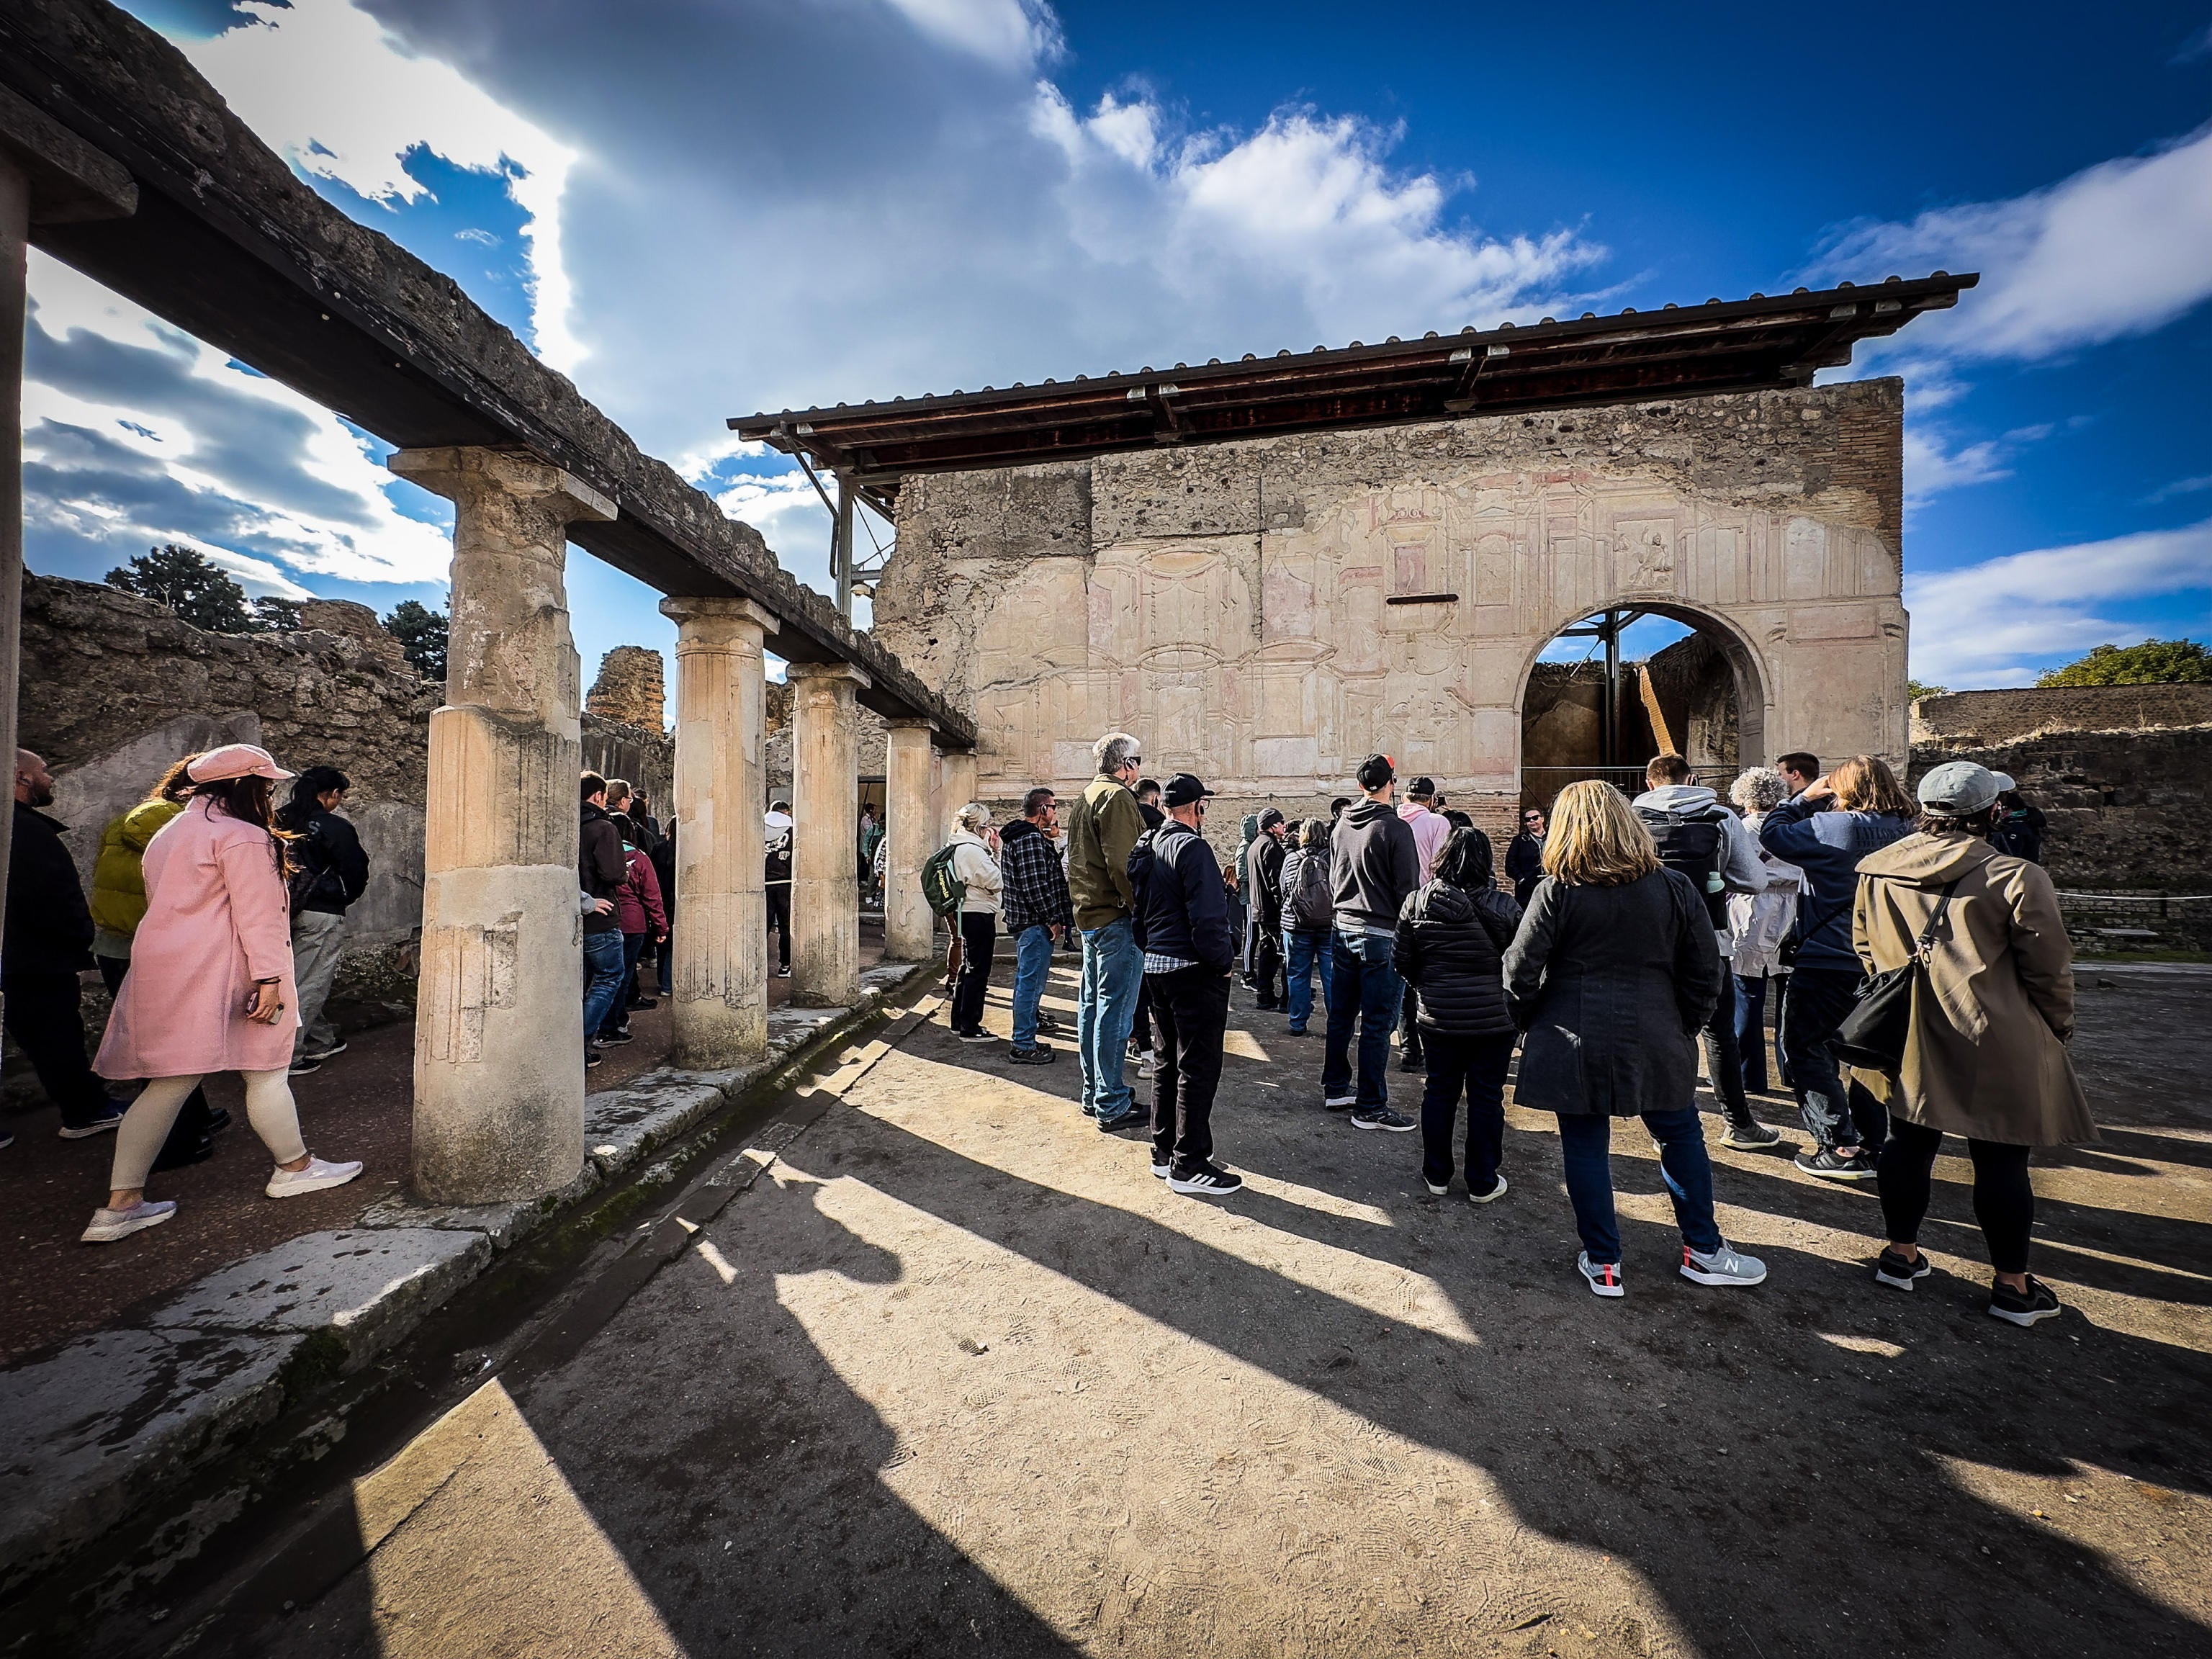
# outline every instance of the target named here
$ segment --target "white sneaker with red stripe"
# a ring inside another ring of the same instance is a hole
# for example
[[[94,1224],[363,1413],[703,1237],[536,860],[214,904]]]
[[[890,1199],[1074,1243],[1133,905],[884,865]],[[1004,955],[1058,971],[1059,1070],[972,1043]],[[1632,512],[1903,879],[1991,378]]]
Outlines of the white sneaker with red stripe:
[[[1626,1296],[1620,1263],[1594,1263],[1585,1250],[1578,1255],[1577,1267],[1593,1294],[1602,1297],[1617,1298]]]

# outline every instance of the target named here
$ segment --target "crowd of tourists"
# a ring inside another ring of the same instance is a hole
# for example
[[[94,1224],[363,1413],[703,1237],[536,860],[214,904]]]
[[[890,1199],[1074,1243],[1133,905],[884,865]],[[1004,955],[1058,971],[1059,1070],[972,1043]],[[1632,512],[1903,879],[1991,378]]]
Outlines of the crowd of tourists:
[[[1654,758],[1639,795],[1589,780],[1522,813],[1499,871],[1491,839],[1425,777],[1401,783],[1391,757],[1370,756],[1326,818],[1293,820],[1272,806],[1245,817],[1236,855],[1225,866],[1205,833],[1211,790],[1193,774],[1148,779],[1139,739],[1116,732],[1093,745],[1097,774],[1074,800],[1040,786],[1002,829],[981,802],[962,808],[951,841],[923,870],[923,890],[958,944],[949,1024],[963,1042],[999,1042],[982,1024],[999,932],[1014,939],[1012,1062],[1041,1066],[1059,1058],[1048,1036],[1073,1036],[1083,1113],[1101,1133],[1147,1132],[1152,1174],[1179,1194],[1225,1198],[1243,1183],[1216,1155],[1212,1126],[1233,986],[1243,983],[1288,1038],[1308,1036],[1318,1006],[1323,1040],[1311,1071],[1318,1105],[1363,1132],[1419,1134],[1426,1190],[1488,1206],[1507,1194],[1504,1100],[1557,1115],[1567,1194],[1582,1243],[1576,1269],[1595,1295],[1624,1295],[1623,1252],[1608,1161],[1613,1119],[1635,1116],[1655,1145],[1682,1242],[1678,1272],[1703,1285],[1756,1285],[1767,1267],[1722,1236],[1698,1096],[1700,1058],[1729,1149],[1786,1150],[1749,1101],[1769,1091],[1768,1007],[1779,1013],[1772,1074],[1795,1098],[1805,1140],[1794,1164],[1809,1177],[1875,1185],[1886,1225],[1876,1281],[1906,1291],[1931,1269],[1917,1245],[1942,1136],[1964,1137],[1974,1171],[1973,1205],[1994,1267],[1990,1313],[2028,1326],[2057,1312],[2056,1295],[2028,1274],[2031,1148],[2085,1140],[2095,1133],[2066,1049],[2075,1018],[2069,948],[2051,883],[2039,866],[2041,821],[2006,776],[1964,760],[1936,767],[1909,797],[1882,759],[1858,755],[1827,769],[1802,751],[1736,776],[1723,801],[1678,754]],[[1042,1006],[1054,950],[1073,932],[1082,948],[1074,1031],[1066,1033]],[[1391,1104],[1393,1042],[1398,1070],[1424,1076],[1417,1117]]]

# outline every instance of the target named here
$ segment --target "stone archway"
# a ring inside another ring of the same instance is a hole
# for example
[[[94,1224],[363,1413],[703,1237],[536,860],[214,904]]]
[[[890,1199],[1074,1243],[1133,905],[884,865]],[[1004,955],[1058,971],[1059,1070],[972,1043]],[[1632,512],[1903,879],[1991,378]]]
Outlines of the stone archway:
[[[1763,761],[1774,704],[1773,678],[1754,641],[1725,614],[1674,600],[1623,597],[1565,619],[1529,648],[1522,664],[1515,696],[1516,767],[1522,804],[1547,804],[1559,787],[1579,777],[1601,776],[1633,791],[1645,761],[1660,751],[1682,752],[1710,782]],[[1662,617],[1691,631],[1648,658],[1624,661],[1610,648],[1613,665],[1546,664],[1542,654],[1561,638],[1589,628],[1595,648],[1616,646],[1620,631],[1636,619]]]

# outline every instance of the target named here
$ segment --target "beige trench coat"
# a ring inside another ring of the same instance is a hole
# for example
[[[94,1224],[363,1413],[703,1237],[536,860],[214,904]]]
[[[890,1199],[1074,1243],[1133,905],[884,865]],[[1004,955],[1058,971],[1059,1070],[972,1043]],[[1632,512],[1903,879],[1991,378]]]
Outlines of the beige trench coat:
[[[2014,1145],[2047,1146],[2092,1140],[2097,1133],[2066,1048],[2075,1017],[2071,952],[2051,882],[2037,864],[1997,852],[1977,836],[1915,833],[1861,861],[1852,933],[1857,954],[1870,973],[1906,963],[1948,881],[1958,882],[1944,925],[1938,931],[1928,974],[1915,988],[1911,1031],[1899,1074],[1855,1073],[1902,1120],[1961,1136]]]

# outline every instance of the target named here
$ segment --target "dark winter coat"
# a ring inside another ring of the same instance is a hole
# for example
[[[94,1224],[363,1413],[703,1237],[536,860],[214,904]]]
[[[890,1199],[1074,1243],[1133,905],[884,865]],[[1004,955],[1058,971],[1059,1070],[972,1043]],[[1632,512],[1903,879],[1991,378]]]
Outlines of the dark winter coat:
[[[1508,999],[1516,1022],[1526,1033],[1515,1091],[1518,1104],[1565,1114],[1626,1115],[1692,1108],[1698,1080],[1696,1037],[1718,1001],[1722,963],[1703,896],[1681,873],[1664,868],[1622,886],[1575,885],[1548,877],[1541,880],[1503,963]]]
[[[1141,837],[1129,856],[1127,872],[1134,896],[1133,931],[1136,942],[1144,951],[1189,961],[1223,975],[1231,971],[1236,954],[1227,915],[1226,890],[1218,859],[1205,838],[1178,821],[1169,818]]]
[[[1861,965],[1852,943],[1852,917],[1860,860],[1913,832],[1911,822],[1898,817],[1858,811],[1824,810],[1800,796],[1773,808],[1761,819],[1759,842],[1774,856],[1797,866],[1805,872],[1810,889],[1799,905],[1800,943],[1794,963],[1798,967],[1861,972]]]
[[[672,823],[665,833],[658,833],[649,854],[660,889],[665,914],[672,921],[675,911],[676,825]]]
[[[312,803],[300,819],[285,821],[282,826],[295,834],[289,852],[295,871],[290,884],[293,913],[309,911],[343,915],[365,890],[368,876],[368,859],[350,822]]]
[[[2046,816],[2038,808],[2028,805],[2007,812],[1994,826],[1987,840],[1996,851],[2040,864],[2047,823]]]
[[[1416,994],[1416,1021],[1423,1028],[1460,1037],[1507,1036],[1516,1029],[1504,994],[1501,959],[1515,938],[1521,918],[1520,908],[1511,896],[1497,889],[1486,867],[1480,888],[1468,890],[1438,879],[1425,885],[1405,902],[1395,933],[1393,963]]]
[[[629,873],[622,838],[613,817],[600,807],[586,803],[582,808],[579,848],[579,881],[582,890],[594,897],[614,902]],[[616,910],[596,915],[587,910],[582,919],[583,932],[594,933],[619,931],[620,921]]]
[[[1331,880],[1334,917],[1339,925],[1393,930],[1405,900],[1421,885],[1421,863],[1413,832],[1392,805],[1364,798],[1346,807],[1331,836]]]
[[[1524,909],[1532,900],[1534,886],[1543,875],[1541,860],[1544,842],[1524,830],[1515,836],[1508,846],[1504,870],[1507,879],[1513,883],[1516,900]]]
[[[22,975],[73,975],[94,965],[89,953],[95,931],[77,868],[62,837],[64,825],[16,801],[7,878],[4,940],[0,940],[0,972],[9,977]]]

